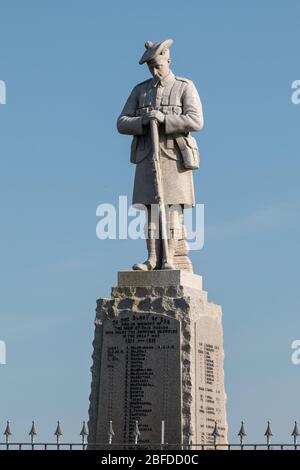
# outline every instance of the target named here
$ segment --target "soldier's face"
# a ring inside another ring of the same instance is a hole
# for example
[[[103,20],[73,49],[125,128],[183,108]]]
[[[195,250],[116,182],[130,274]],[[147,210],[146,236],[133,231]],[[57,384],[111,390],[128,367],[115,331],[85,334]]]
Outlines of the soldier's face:
[[[159,79],[163,79],[165,77],[169,74],[169,63],[167,55],[162,55],[148,63],[148,66],[149,70],[153,77],[155,77]]]

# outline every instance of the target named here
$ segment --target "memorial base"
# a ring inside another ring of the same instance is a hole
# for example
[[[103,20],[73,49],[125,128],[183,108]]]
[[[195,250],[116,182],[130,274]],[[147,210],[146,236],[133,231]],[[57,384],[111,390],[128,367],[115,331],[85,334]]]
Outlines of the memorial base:
[[[212,434],[216,421],[220,434],[216,443],[227,444],[226,397],[224,386],[222,314],[220,306],[207,301],[207,293],[202,290],[202,278],[189,272],[174,270],[175,271],[131,272],[118,273],[118,286],[113,288],[111,299],[99,299],[97,303],[96,316],[89,417],[89,443],[107,447],[111,426],[114,433],[112,440],[114,446],[122,447],[135,442],[136,421],[140,432],[139,443],[158,449],[163,435],[164,442],[173,448],[212,444],[214,440]]]

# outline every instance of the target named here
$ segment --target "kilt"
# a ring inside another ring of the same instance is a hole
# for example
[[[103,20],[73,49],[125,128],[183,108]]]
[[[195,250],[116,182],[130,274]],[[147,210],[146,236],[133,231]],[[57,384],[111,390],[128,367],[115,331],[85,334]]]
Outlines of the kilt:
[[[177,160],[162,156],[159,161],[161,170],[164,201],[164,204],[183,204],[187,207],[195,207],[195,200],[192,170],[185,169],[182,162],[181,155],[179,155]],[[155,191],[155,175],[151,155],[150,155],[136,165],[132,205],[140,205],[138,204],[148,205],[157,203]]]

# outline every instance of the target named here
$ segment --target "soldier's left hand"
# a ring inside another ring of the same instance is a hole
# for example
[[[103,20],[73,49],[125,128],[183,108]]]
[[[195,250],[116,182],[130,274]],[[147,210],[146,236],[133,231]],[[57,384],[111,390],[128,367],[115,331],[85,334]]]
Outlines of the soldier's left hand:
[[[143,121],[147,120],[148,122],[151,120],[156,120],[160,123],[163,123],[165,119],[165,117],[163,113],[161,111],[157,110],[152,110],[144,116]]]

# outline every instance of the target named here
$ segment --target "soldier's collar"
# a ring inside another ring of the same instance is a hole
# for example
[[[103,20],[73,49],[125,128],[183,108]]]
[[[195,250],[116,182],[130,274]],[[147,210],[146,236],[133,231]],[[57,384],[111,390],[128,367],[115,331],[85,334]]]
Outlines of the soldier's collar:
[[[155,77],[152,80],[152,86],[156,87],[159,84],[161,84],[161,86],[165,86],[169,83],[175,79],[175,77],[171,69],[169,73],[164,79],[160,80]]]

